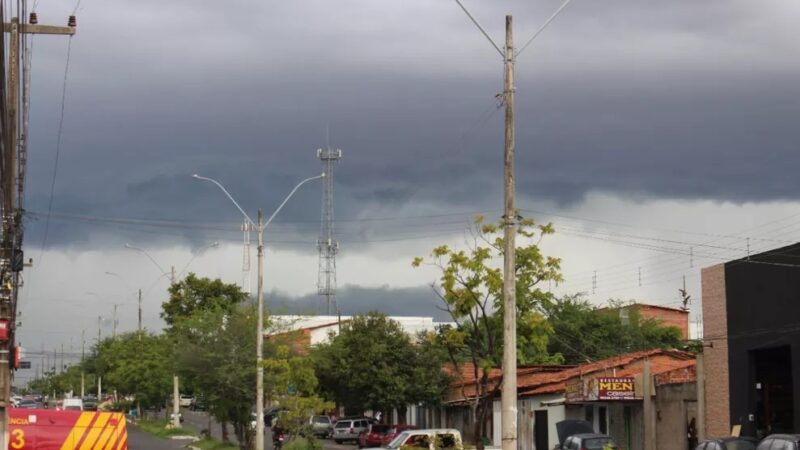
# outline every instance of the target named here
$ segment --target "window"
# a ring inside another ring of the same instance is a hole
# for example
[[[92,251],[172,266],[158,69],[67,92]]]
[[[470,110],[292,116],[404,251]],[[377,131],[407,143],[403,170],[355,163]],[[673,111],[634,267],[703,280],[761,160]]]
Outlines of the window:
[[[705,450],[706,444],[707,446],[706,442],[703,442],[696,446],[694,450]]]
[[[757,447],[757,450],[770,450],[772,444],[774,440],[775,439],[766,439],[760,443]]]
[[[439,434],[436,438],[435,448],[444,450],[453,449],[457,448],[457,440],[453,434]]]
[[[351,428],[352,421],[340,421],[335,424],[335,428],[341,429],[350,428]]]
[[[314,423],[321,424],[329,424],[330,422],[330,418],[327,416],[315,416],[314,419]]]
[[[788,440],[782,439],[774,439],[770,448],[770,450],[796,450],[794,444]]]
[[[427,449],[430,447],[430,440],[428,435],[422,434],[416,434],[418,435],[413,435],[409,437],[406,441],[404,445],[409,447]]]

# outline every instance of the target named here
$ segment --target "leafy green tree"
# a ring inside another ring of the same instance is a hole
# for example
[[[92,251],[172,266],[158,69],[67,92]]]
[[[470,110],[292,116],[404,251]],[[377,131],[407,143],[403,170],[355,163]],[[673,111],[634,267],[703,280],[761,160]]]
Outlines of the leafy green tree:
[[[172,375],[174,370],[172,342],[166,335],[155,335],[143,332],[133,332],[119,335],[112,340],[103,357],[107,365],[104,378],[105,382],[120,392],[133,396],[140,412],[150,407],[157,407],[165,404],[172,393]]]
[[[256,369],[255,360],[257,311],[252,305],[229,309],[226,305],[219,304],[195,310],[192,315],[179,318],[175,323],[171,334],[175,343],[177,368],[180,376],[195,388],[195,393],[204,397],[208,404],[209,411],[219,422],[232,424],[238,441],[242,449],[249,449],[254,437],[254,431],[250,426],[255,399]]]
[[[456,250],[444,245],[434,248],[429,259],[415,258],[412,264],[416,267],[426,262],[440,269],[441,277],[434,290],[441,300],[444,308],[450,315],[455,325],[442,330],[440,338],[453,365],[468,361],[475,367],[473,375],[477,382],[477,395],[469,401],[475,418],[474,427],[475,443],[479,450],[483,450],[483,439],[486,421],[491,410],[492,402],[500,387],[500,382],[490,386],[489,374],[492,368],[501,366],[503,346],[503,272],[496,262],[503,257],[504,243],[501,225],[487,224],[479,216],[475,222],[474,238],[468,250]],[[552,329],[540,312],[541,304],[550,300],[552,296],[538,287],[541,282],[561,280],[559,259],[544,256],[539,249],[541,238],[554,232],[552,225],[536,225],[532,219],[522,219],[519,224],[515,263],[517,319],[517,347],[518,363],[525,364],[558,362],[558,358],[551,357],[546,349]]]
[[[263,359],[262,364],[264,371],[264,380],[265,392],[269,398],[286,410],[280,417],[281,427],[293,437],[303,434],[307,438],[313,440],[313,433],[307,433],[309,415],[322,413],[333,408],[334,404],[319,397],[316,392],[318,385],[313,363],[309,358],[299,355],[291,355],[287,345],[277,345],[272,352],[273,356]]]
[[[361,413],[366,410],[380,411],[403,410],[410,403],[425,401],[433,403],[440,400],[447,386],[447,379],[430,374],[442,370],[441,356],[426,346],[424,356],[419,355],[419,349],[402,329],[398,323],[377,312],[372,312],[366,315],[356,316],[342,325],[341,332],[328,343],[315,347],[311,354],[320,384],[320,391],[328,398],[334,399],[350,413]]]
[[[170,327],[174,326],[178,318],[191,316],[195,311],[203,309],[221,309],[227,312],[232,312],[237,306],[248,298],[248,294],[244,293],[236,284],[226,284],[219,279],[199,278],[191,272],[184,280],[173,284],[169,287],[169,300],[163,303],[161,316]]]
[[[544,307],[548,320],[555,331],[547,346],[551,354],[562,356],[566,364],[579,364],[630,352],[658,348],[681,348],[683,343],[680,328],[665,326],[658,320],[642,318],[635,307],[612,301],[612,309],[599,309],[578,295],[564,297],[551,302],[545,303]],[[629,306],[629,316],[626,324],[621,321],[618,308]]]

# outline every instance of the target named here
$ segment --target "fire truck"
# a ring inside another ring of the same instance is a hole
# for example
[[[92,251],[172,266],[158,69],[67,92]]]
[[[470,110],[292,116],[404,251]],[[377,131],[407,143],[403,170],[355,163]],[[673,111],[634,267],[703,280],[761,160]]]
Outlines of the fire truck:
[[[33,409],[11,408],[9,412],[8,450],[59,450],[68,449],[115,450],[128,450],[126,420],[124,414],[111,412],[61,411],[46,409]]]

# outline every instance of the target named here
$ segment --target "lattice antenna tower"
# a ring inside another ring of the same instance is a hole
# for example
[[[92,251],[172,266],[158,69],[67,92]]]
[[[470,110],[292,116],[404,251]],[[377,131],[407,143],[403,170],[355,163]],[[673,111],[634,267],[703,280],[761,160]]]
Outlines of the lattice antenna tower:
[[[322,203],[321,226],[320,236],[318,240],[319,259],[318,286],[318,294],[325,297],[328,316],[336,309],[336,256],[339,246],[334,236],[333,175],[334,164],[342,158],[342,150],[328,147],[324,149],[318,149],[318,158],[322,161],[324,174]]]

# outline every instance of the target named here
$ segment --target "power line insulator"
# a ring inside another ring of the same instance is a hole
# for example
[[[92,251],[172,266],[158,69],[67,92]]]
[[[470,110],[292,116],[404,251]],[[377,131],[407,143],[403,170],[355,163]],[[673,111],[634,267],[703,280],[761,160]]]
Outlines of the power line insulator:
[[[29,22],[31,25],[35,25],[38,24],[38,17],[37,13],[33,12],[31,12],[29,18]]]
[[[73,28],[77,26],[76,17],[75,15],[70,15],[68,21],[68,26]]]

